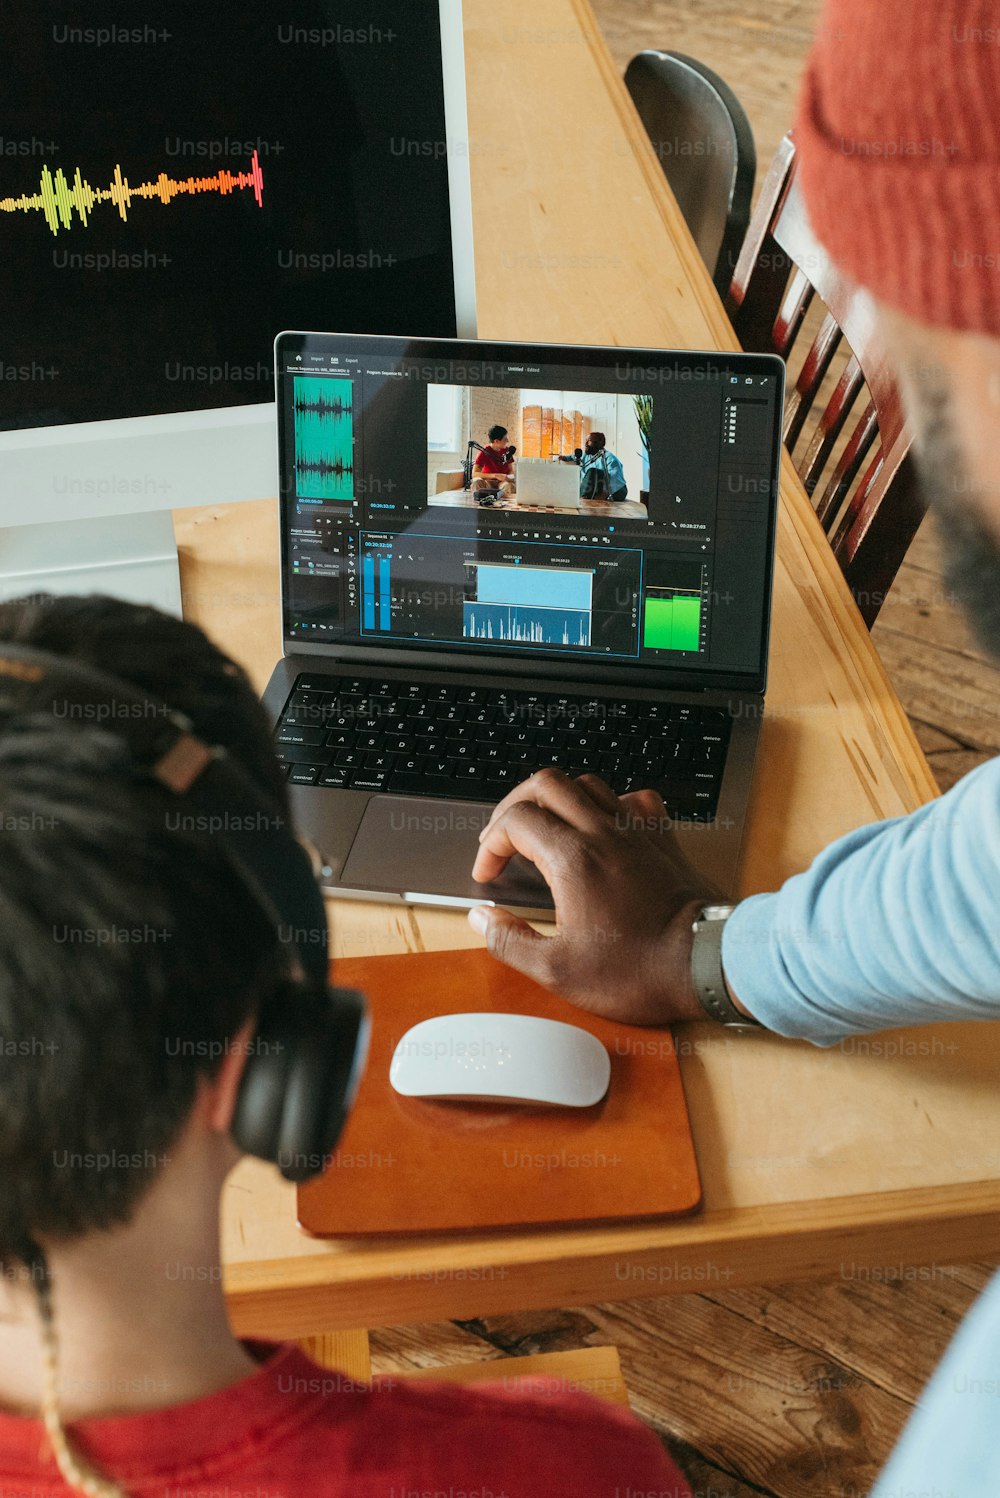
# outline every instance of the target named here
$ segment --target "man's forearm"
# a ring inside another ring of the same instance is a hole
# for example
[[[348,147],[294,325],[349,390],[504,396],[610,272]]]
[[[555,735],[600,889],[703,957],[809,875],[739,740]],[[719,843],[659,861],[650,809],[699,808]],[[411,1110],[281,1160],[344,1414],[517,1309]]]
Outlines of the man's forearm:
[[[734,999],[772,1031],[828,1045],[854,1033],[943,1020],[1000,1018],[1000,934],[994,914],[1000,879],[1000,760],[994,760],[967,777],[946,796],[908,817],[862,828],[826,848],[806,873],[791,878],[778,892],[746,899],[730,917],[723,935],[723,967]]]

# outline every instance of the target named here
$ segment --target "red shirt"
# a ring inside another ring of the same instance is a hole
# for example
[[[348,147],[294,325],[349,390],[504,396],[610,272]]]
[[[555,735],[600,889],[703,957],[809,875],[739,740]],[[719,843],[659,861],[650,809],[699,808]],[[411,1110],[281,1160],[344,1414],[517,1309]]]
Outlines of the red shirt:
[[[513,462],[505,460],[506,447],[500,453],[491,447],[485,447],[477,456],[474,468],[490,473],[508,475],[513,471]]]
[[[444,1492],[450,1498],[618,1498],[625,1492],[656,1493],[659,1498],[691,1498],[690,1491],[653,1434],[627,1412],[584,1395],[564,1392],[565,1380],[548,1377],[518,1379],[516,1390],[498,1384],[460,1387],[381,1377],[370,1388],[312,1363],[296,1346],[249,1349],[268,1357],[259,1370],[237,1384],[198,1401],[139,1414],[88,1419],[68,1427],[75,1448],[135,1498],[170,1498],[192,1492],[238,1498],[419,1498]],[[7,1498],[66,1498],[70,1492],[60,1479],[40,1420],[0,1413],[0,1492]]]

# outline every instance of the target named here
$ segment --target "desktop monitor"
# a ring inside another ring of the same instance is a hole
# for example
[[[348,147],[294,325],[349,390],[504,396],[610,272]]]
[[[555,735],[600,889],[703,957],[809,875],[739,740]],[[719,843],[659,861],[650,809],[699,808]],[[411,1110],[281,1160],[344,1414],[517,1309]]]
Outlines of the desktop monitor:
[[[173,548],[168,512],[179,506],[272,497],[276,473],[272,343],[280,328],[328,324],[348,331],[475,336],[475,316],[461,0],[303,0],[285,9],[232,5],[159,5],[118,25],[78,6],[7,0],[0,23],[4,63],[0,107],[0,246],[7,286],[0,338],[0,524],[0,589],[10,595],[38,578],[71,591],[98,581],[128,596],[150,596],[144,563]]]

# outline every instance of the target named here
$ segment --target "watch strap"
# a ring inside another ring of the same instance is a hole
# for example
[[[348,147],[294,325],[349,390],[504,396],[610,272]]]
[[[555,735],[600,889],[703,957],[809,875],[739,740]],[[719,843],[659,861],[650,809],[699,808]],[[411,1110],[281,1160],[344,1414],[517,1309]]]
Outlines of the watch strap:
[[[708,1017],[723,1026],[759,1026],[760,1022],[737,1007],[732,1001],[725,982],[721,952],[722,936],[726,921],[733,908],[729,906],[706,906],[692,925],[691,971],[694,989],[698,1001]]]

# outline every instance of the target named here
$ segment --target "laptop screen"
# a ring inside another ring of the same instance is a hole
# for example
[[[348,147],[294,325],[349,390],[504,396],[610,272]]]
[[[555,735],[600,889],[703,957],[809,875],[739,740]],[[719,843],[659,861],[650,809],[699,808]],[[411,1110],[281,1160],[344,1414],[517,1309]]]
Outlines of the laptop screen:
[[[362,645],[608,667],[677,672],[730,684],[764,676],[780,449],[783,365],[774,357],[286,333],[276,343],[286,642],[300,645]]]

